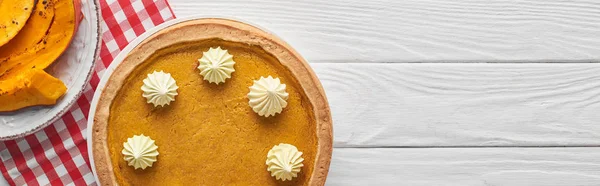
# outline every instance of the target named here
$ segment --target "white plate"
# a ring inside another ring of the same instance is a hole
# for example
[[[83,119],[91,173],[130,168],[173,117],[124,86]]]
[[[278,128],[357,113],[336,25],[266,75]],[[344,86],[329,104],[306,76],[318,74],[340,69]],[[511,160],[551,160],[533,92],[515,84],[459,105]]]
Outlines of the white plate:
[[[0,113],[0,141],[18,138],[34,133],[47,126],[61,117],[64,113],[68,112],[70,108],[82,94],[88,81],[92,74],[95,60],[99,54],[100,34],[99,19],[100,15],[99,4],[96,0],[81,0],[81,10],[83,14],[83,19],[80,24],[75,37],[69,47],[55,63],[46,69],[49,73],[63,81],[67,87],[67,92],[58,100],[56,105],[50,106],[38,106],[21,109],[17,111]]]

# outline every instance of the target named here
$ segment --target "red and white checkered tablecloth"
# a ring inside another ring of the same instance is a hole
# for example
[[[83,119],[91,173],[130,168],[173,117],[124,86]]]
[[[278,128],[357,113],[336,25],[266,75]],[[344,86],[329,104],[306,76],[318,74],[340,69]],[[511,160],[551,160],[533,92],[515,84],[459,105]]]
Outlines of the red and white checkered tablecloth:
[[[36,133],[20,139],[0,142],[0,171],[10,185],[96,185],[89,163],[86,141],[86,133],[88,113],[93,95],[103,73],[119,52],[131,41],[149,29],[175,17],[166,0],[100,0],[102,19],[100,26],[102,30],[102,41],[100,57],[96,62],[95,71],[83,94],[63,117],[46,128]]]

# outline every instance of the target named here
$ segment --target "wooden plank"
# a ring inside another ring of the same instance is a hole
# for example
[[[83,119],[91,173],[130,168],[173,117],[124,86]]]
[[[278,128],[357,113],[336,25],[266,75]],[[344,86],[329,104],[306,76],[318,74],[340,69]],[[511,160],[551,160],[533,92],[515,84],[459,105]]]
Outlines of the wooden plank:
[[[497,61],[520,62],[524,61],[557,62],[584,62],[600,60],[600,1],[594,0],[530,0],[524,1],[502,0],[461,0],[457,1],[437,0],[405,0],[401,1],[379,0],[338,0],[326,1],[314,0],[292,1],[248,0],[199,1],[195,0],[172,0],[171,4],[177,17],[196,15],[239,18],[259,25],[279,35],[293,46],[311,62],[348,62],[420,62],[425,61],[448,62],[493,62]]]
[[[334,143],[336,147],[423,146],[596,146],[600,145],[600,87],[600,64],[589,63],[581,64],[543,64],[539,63],[517,64],[491,63],[451,64],[427,63],[353,63],[349,64],[335,63],[313,63],[312,66],[323,85],[330,103],[334,126]]]
[[[334,148],[331,167],[326,185],[334,186],[373,185],[405,185],[409,186],[454,185],[469,186],[473,185],[506,186],[562,186],[567,185],[590,186],[596,186],[600,184],[600,148],[373,148]]]

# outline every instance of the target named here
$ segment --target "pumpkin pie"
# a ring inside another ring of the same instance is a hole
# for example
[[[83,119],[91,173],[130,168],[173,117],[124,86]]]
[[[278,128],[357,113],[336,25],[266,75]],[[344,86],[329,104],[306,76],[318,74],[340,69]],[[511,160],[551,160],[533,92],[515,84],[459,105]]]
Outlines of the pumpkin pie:
[[[332,147],[332,129],[330,111],[322,86],[312,70],[302,57],[288,45],[277,37],[250,25],[232,20],[210,18],[180,22],[161,30],[144,40],[127,55],[110,76],[98,99],[97,109],[93,112],[92,151],[96,172],[101,185],[324,185],[330,162]],[[278,114],[268,117],[257,114],[249,105],[248,92],[254,81],[267,76],[277,77],[286,86],[287,106]],[[295,178],[285,181],[272,177],[265,162],[270,150],[280,144],[293,144],[302,155],[303,165]],[[204,79],[198,68],[202,53],[217,47],[227,50],[235,62],[235,71],[222,84],[212,83]],[[130,137],[141,134],[150,137],[158,147],[157,161],[145,169],[135,169],[125,161],[122,153],[123,145]],[[141,89],[144,79],[155,71],[167,73],[177,82],[177,94],[175,100],[163,106],[157,106],[148,103]]]

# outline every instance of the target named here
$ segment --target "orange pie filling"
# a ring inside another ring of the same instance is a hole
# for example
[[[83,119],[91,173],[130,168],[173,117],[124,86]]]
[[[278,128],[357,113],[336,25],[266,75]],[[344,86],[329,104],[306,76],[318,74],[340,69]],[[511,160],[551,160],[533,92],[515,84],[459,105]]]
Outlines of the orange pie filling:
[[[182,43],[158,50],[132,72],[111,104],[108,125],[108,146],[117,182],[122,185],[177,185],[194,183],[205,185],[305,185],[313,171],[317,148],[316,126],[313,109],[310,102],[295,78],[277,59],[260,47],[216,39],[211,39],[187,43]],[[285,106],[281,112],[267,117],[259,115],[256,110],[249,106],[249,88],[258,80],[269,76],[276,77],[285,87]],[[142,134],[151,137],[157,146],[160,153],[152,166],[144,169],[135,169],[125,161],[122,153],[124,144],[130,137]],[[174,101],[158,106],[147,103],[148,99],[142,96],[143,80],[156,71],[167,73],[177,82],[177,94]],[[230,77],[213,79],[212,83],[205,78],[207,73],[200,74],[199,59],[207,50],[218,46],[232,55],[235,62],[235,70]],[[293,156],[302,156],[293,158],[296,166],[283,166],[284,169],[301,169],[296,177],[289,181],[276,180],[267,169],[267,154],[272,155],[278,148],[287,151],[295,150]],[[287,146],[292,143],[297,149]],[[305,166],[299,166],[298,161],[302,162]]]

